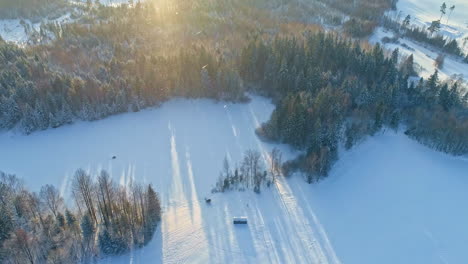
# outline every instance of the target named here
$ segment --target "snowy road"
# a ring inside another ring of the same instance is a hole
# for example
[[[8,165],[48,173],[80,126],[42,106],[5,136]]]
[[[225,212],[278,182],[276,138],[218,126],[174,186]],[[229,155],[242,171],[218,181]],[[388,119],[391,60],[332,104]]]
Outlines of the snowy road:
[[[67,194],[74,170],[81,167],[93,172],[105,168],[111,172],[116,181],[125,184],[134,178],[141,182],[152,182],[161,194],[164,211],[162,222],[149,246],[126,255],[102,260],[102,264],[169,263],[381,263],[468,263],[468,225],[468,159],[453,157],[427,149],[403,135],[390,132],[371,138],[349,152],[343,153],[328,178],[319,184],[308,185],[299,176],[279,180],[275,186],[259,195],[249,191],[211,195],[210,191],[220,172],[225,154],[235,163],[240,160],[244,151],[253,147],[265,153],[276,146],[259,141],[254,132],[256,126],[269,118],[274,106],[265,98],[255,97],[250,104],[231,104],[217,103],[207,100],[173,100],[156,109],[114,116],[97,122],[82,122],[25,136],[8,133],[0,134],[0,169],[24,177],[30,188],[38,190],[42,184],[51,183],[61,187],[62,193]],[[247,216],[250,222],[245,226],[234,226],[231,221],[233,216]],[[295,154],[285,146],[279,146],[288,158]],[[206,195],[212,198],[212,205],[207,205],[203,199]]]

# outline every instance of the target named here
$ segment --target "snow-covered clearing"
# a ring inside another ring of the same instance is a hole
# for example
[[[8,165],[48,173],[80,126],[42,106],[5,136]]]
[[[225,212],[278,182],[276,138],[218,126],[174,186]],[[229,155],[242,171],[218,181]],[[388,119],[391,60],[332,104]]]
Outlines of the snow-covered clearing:
[[[434,62],[438,55],[438,53],[415,42],[406,38],[399,38],[399,44],[393,43],[382,44],[386,49],[391,50],[398,48],[400,55],[407,56],[413,54],[414,62],[418,64],[421,68],[417,68],[420,76],[427,79],[437,69]],[[439,70],[439,77],[444,80],[452,77],[461,78],[466,82],[468,75],[468,64],[460,61],[452,56],[446,56],[443,68]],[[369,40],[373,44],[378,42],[383,43],[381,41],[383,37],[388,37],[392,38],[394,35],[393,33],[379,26]]]
[[[233,104],[217,103],[207,100],[173,100],[156,109],[114,116],[97,122],[82,122],[25,136],[8,133],[0,133],[0,168],[24,178],[29,187],[36,191],[45,183],[58,185],[66,195],[74,172],[79,166],[94,172],[102,168],[108,169],[117,181],[124,184],[133,178],[141,182],[151,182],[161,194],[164,212],[162,222],[149,246],[126,255],[102,260],[103,264],[158,263],[367,263],[468,263],[466,248],[468,244],[468,160],[432,151],[400,134],[388,132],[369,139],[349,152],[343,153],[327,179],[317,184],[308,185],[297,175],[289,179],[280,179],[273,188],[258,195],[251,191],[226,193],[211,195],[210,190],[220,172],[224,156],[228,155],[232,162],[238,162],[246,149],[254,148],[264,153],[275,146],[259,141],[254,132],[259,123],[268,120],[274,106],[266,99],[255,96],[250,104]],[[244,226],[234,226],[231,218],[235,216],[248,216],[249,224]],[[283,156],[292,157],[296,154],[282,144]],[[212,205],[206,205],[203,199],[206,195],[212,198]]]
[[[101,5],[110,6],[118,6],[124,4],[130,4],[132,1],[132,0],[99,0],[99,2]],[[70,0],[70,2],[75,3],[81,4],[87,2],[87,0]],[[145,0],[133,0],[133,2],[134,3],[142,2]],[[96,1],[91,1],[94,2]]]
[[[409,14],[412,18],[411,23],[420,26],[429,27],[432,21],[440,19],[441,14],[439,9],[444,1],[447,6],[446,15],[443,16],[441,20],[441,29],[440,33],[446,36],[460,40],[468,36],[468,19],[467,15],[468,11],[468,1],[464,0],[398,0],[397,5],[397,9],[403,18]],[[455,5],[453,12],[450,12],[450,7]]]
[[[44,19],[43,21],[34,23],[27,19],[24,20],[20,19],[0,19],[0,37],[6,41],[15,43],[19,45],[26,45],[30,37],[30,33],[35,32],[33,31],[39,32],[42,23],[66,23],[72,21],[70,12],[63,15],[55,19]]]
[[[44,18],[39,22],[33,22],[28,19],[0,19],[0,37],[6,41],[15,43],[19,45],[26,45],[30,37],[30,33],[26,29],[22,22],[33,31],[33,30],[39,32],[42,23],[69,23],[75,20],[71,18],[71,14],[72,13],[68,12],[57,18],[53,19]],[[99,0],[99,3],[106,6],[118,6],[122,4],[129,4],[131,0]],[[86,3],[86,0],[70,0],[70,3],[77,5],[82,5]],[[134,0],[134,3],[140,2],[143,0]]]
[[[130,0],[100,0],[100,3],[104,5],[111,6],[117,6],[123,4],[129,4],[130,2]],[[137,1],[139,0],[136,0],[132,2],[136,3],[139,2]]]
[[[468,1],[464,0],[453,0],[449,1],[439,0],[398,0],[397,5],[397,10],[388,13],[389,16],[400,21],[409,14],[411,17],[411,24],[427,28],[431,22],[440,18],[440,7],[444,1],[447,6],[446,14],[441,20],[441,29],[439,33],[452,39],[457,39],[463,51],[468,52],[468,41],[464,40],[468,37],[468,19],[466,15],[468,12]],[[392,50],[398,47],[402,55],[408,55],[413,54],[415,62],[421,66],[420,75],[426,78],[435,72],[434,62],[438,55],[438,51],[430,48],[426,48],[425,46],[407,38],[399,38],[399,44],[388,43],[383,45],[388,49]],[[439,70],[441,79],[447,79],[454,76],[461,77],[466,83],[468,76],[468,64],[453,56],[446,56],[443,69]],[[384,36],[393,37],[392,33],[387,31],[379,26],[370,38],[370,42],[374,44],[381,41]],[[455,5],[454,11],[450,13],[450,7]],[[448,15],[451,16],[447,22]],[[406,43],[407,47],[401,45]]]

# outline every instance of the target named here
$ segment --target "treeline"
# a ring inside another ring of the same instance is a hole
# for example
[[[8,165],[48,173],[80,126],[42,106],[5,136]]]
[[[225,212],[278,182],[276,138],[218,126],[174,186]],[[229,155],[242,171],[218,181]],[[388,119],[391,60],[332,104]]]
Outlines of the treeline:
[[[301,157],[285,164],[286,173],[298,169],[306,173],[307,182],[313,182],[327,175],[332,165],[338,157],[338,148],[341,143],[349,148],[364,136],[375,134],[384,127],[396,128],[401,124],[408,126],[408,133],[421,142],[449,153],[458,154],[468,153],[467,104],[468,96],[461,97],[459,83],[448,84],[439,82],[437,71],[428,81],[421,80],[418,85],[408,85],[409,73],[414,72],[411,57],[401,63],[398,62],[398,49],[386,57],[383,50],[378,44],[369,50],[362,49],[360,45],[332,34],[314,33],[302,38],[280,37],[270,41],[253,40],[243,51],[240,61],[241,76],[255,88],[257,92],[273,98],[277,106],[268,122],[258,129],[258,134],[267,139],[287,143],[306,152]],[[450,120],[451,124],[447,126],[442,120]]]
[[[270,187],[278,176],[282,175],[282,155],[280,151],[275,148],[268,155],[268,164],[265,163],[261,155],[258,151],[250,150],[246,151],[242,160],[240,166],[231,167],[227,158],[224,159],[223,165],[223,169],[221,172],[215,187],[212,190],[213,193],[218,192],[223,192],[231,190],[235,190],[242,191],[252,189],[255,193],[260,193],[263,186]],[[269,170],[265,170],[265,165],[269,165]]]
[[[5,264],[28,263],[88,263],[108,255],[121,254],[135,247],[141,247],[150,241],[161,218],[161,209],[159,197],[151,185],[145,186],[134,184],[127,186],[118,186],[111,178],[107,172],[103,171],[93,180],[91,175],[80,169],[75,174],[72,185],[73,189],[73,201],[76,205],[76,209],[68,209],[58,189],[51,185],[44,185],[38,193],[28,191],[17,177],[0,172],[0,262]]]
[[[237,23],[234,29],[225,23],[205,15],[210,10],[225,10],[225,4],[236,5],[230,1],[194,3],[183,1],[167,1],[157,8],[151,4],[136,4],[131,9],[126,5],[113,8],[100,5],[89,5],[89,9],[77,23],[43,25],[35,38],[47,40],[45,45],[22,48],[0,41],[0,129],[18,129],[26,134],[71,123],[77,120],[98,120],[114,114],[130,111],[138,111],[146,107],[157,106],[168,99],[178,96],[193,98],[206,97],[218,100],[245,101],[244,87],[236,62],[240,48],[231,48],[230,43],[244,43],[245,32],[252,32],[253,28],[245,28],[255,23],[246,23],[244,18],[234,17]],[[176,8],[180,14],[176,20],[172,14]],[[235,41],[228,38],[236,31]],[[268,19],[261,25],[267,27]],[[209,22],[198,18],[205,17]]]
[[[456,82],[448,83],[439,81],[437,70],[427,81],[420,80],[417,85],[413,83],[409,86],[407,92],[409,107],[405,109],[408,117],[405,123],[407,127],[406,134],[426,145],[437,150],[456,155],[464,155],[468,153],[468,94],[466,87],[462,87],[460,82]],[[465,95],[461,98],[460,93],[464,91]]]
[[[364,38],[372,34],[378,23],[374,21],[362,21],[358,19],[354,18],[351,18],[343,24],[343,28],[344,32],[348,34],[350,36],[356,38]]]
[[[28,134],[34,131],[57,127],[78,120],[96,120],[114,114],[130,111],[138,111],[146,107],[155,106],[175,96],[194,98],[205,97],[221,100],[240,101],[246,100],[242,87],[242,83],[238,73],[213,52],[197,46],[166,56],[148,56],[134,49],[131,54],[126,53],[124,48],[116,44],[111,48],[103,35],[87,32],[90,42],[83,39],[71,45],[56,46],[54,58],[60,60],[69,60],[67,48],[74,47],[74,52],[83,55],[85,49],[95,50],[90,53],[100,53],[108,49],[113,53],[112,60],[89,59],[86,64],[96,70],[79,76],[70,73],[72,69],[53,70],[49,65],[49,57],[43,58],[34,52],[30,53],[14,45],[3,42],[0,43],[0,128],[11,129],[16,127],[21,131]],[[73,30],[84,29],[79,25],[73,25]],[[134,59],[130,60],[126,57],[131,55]]]
[[[468,54],[465,54],[460,47],[460,45],[456,39],[452,39],[436,33],[440,27],[440,21],[438,26],[433,26],[428,28],[415,26],[410,24],[410,16],[408,15],[402,22],[393,19],[387,16],[382,19],[382,25],[386,28],[391,30],[401,36],[409,38],[422,43],[428,44],[442,51],[455,56],[460,57],[464,62],[468,63]]]

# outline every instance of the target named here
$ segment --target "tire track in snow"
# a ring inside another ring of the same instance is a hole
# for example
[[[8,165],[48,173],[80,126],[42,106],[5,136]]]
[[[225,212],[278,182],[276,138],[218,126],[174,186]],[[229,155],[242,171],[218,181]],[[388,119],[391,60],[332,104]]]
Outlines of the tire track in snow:
[[[298,203],[287,183],[286,183],[284,178],[278,178],[275,184],[277,191],[275,195],[281,203],[286,215],[290,218],[288,222],[292,223],[292,228],[301,239],[302,244],[297,246],[302,247],[303,252],[307,252],[311,250],[313,254],[308,255],[306,254],[302,257],[306,257],[307,263],[334,263],[339,264],[341,263],[331,247],[322,226],[318,225],[314,226],[317,231],[314,231],[312,226],[306,217],[303,210],[298,206]],[[327,249],[327,253],[322,246],[322,242]],[[314,223],[317,223],[317,219],[313,216]]]

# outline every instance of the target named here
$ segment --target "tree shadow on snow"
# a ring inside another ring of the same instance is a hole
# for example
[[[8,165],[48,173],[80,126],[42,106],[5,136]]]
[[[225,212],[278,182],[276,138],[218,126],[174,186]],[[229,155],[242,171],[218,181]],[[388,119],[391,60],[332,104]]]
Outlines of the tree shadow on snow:
[[[162,249],[163,243],[162,239],[161,222],[160,222],[154,234],[152,240],[148,244],[141,248],[135,249],[123,255],[119,256],[109,256],[97,262],[100,264],[123,264],[146,263],[163,263],[163,254]]]

